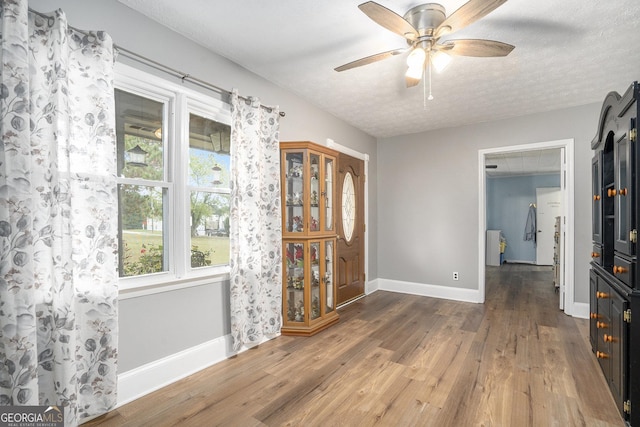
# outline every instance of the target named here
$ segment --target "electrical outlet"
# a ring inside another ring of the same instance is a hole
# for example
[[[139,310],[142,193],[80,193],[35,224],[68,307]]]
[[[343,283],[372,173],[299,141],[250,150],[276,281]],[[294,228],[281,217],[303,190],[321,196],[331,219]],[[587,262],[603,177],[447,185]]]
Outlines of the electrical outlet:
[[[453,272],[453,280],[457,281],[458,279],[459,281],[459,273],[457,272]]]

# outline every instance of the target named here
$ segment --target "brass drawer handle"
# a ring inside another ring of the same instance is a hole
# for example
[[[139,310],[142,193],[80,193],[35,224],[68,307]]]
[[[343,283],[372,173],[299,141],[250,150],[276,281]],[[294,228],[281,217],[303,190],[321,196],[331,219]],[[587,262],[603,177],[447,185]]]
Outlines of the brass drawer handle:
[[[607,193],[608,197],[612,197],[616,196],[617,192],[617,190],[615,189],[611,189],[611,188],[607,190]]]
[[[597,322],[596,323],[596,327],[599,329],[605,329],[609,326],[606,323],[599,321]]]
[[[599,351],[596,352],[596,357],[600,359],[605,359],[609,357],[607,354]]]
[[[600,257],[600,254],[596,252],[592,252],[591,255],[592,258],[596,258]]]
[[[599,299],[605,299],[609,297],[609,295],[607,293],[598,291],[597,293],[596,291],[596,298]]]
[[[599,314],[595,313],[590,313],[590,319],[599,319],[601,316]]]
[[[628,192],[627,188],[623,188],[619,190],[618,194],[621,196],[626,196]]]
[[[604,334],[603,339],[605,343],[608,343],[617,342],[617,341],[612,335]]]
[[[599,195],[593,195],[593,200],[596,201],[600,200],[601,196]]]
[[[613,273],[616,274],[623,274],[627,272],[629,270],[621,266],[615,266],[614,264],[613,269]]]

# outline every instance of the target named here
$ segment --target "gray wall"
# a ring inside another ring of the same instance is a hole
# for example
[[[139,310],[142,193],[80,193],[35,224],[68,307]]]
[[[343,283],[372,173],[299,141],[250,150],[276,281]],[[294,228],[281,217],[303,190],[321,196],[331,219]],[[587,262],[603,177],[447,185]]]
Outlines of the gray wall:
[[[60,7],[66,13],[69,24],[79,29],[108,31],[117,45],[226,89],[238,88],[240,95],[258,96],[264,104],[277,105],[287,114],[281,121],[280,140],[307,140],[324,143],[328,137],[338,143],[370,155],[370,167],[367,182],[369,193],[369,253],[374,257],[377,252],[376,239],[376,195],[376,143],[375,139],[305,101],[215,54],[113,0],[29,0],[29,7],[40,12],[49,12]],[[228,283],[222,282],[121,300],[120,306],[119,371],[124,372],[229,333],[228,295]],[[372,258],[367,278],[377,278],[377,265]],[[119,61],[135,64],[120,57]]]
[[[492,122],[382,139],[378,143],[378,278],[470,289],[478,289],[478,207],[479,193],[478,150],[498,147],[568,139],[575,139],[575,302],[588,303],[588,276],[591,246],[590,185],[591,152],[590,141],[595,136],[601,103]],[[459,271],[460,281],[454,282],[451,276],[453,271]]]

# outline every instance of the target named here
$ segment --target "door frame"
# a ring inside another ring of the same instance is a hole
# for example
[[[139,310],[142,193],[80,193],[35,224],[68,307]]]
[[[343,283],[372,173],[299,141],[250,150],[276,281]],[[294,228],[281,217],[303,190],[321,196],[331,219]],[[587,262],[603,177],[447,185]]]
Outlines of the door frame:
[[[485,149],[478,150],[478,169],[479,173],[478,190],[479,209],[478,214],[479,221],[478,234],[478,286],[480,303],[485,303],[485,279],[486,261],[485,257],[486,241],[486,180],[485,157],[490,154],[529,151],[557,148],[564,149],[564,160],[561,175],[562,204],[567,207],[564,213],[563,229],[565,238],[564,268],[562,272],[565,286],[564,305],[564,312],[569,315],[577,314],[575,306],[574,279],[575,261],[574,248],[575,244],[574,197],[575,182],[574,178],[574,139],[559,140]]]
[[[364,287],[364,296],[368,295],[377,289],[369,289],[369,258],[368,254],[369,216],[368,172],[369,164],[369,154],[359,152],[351,148],[342,145],[327,137],[325,146],[339,152],[364,161],[364,174],[365,178],[364,187],[364,216],[365,226],[363,247],[364,245],[364,270],[365,274]],[[358,297],[340,306],[342,308],[359,299]],[[341,196],[336,194],[336,197]]]

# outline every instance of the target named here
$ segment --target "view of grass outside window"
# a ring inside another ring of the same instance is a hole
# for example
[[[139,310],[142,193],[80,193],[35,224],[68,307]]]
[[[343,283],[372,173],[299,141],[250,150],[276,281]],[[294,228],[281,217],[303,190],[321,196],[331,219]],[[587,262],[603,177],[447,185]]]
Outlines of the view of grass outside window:
[[[165,147],[162,136],[164,111],[165,105],[162,103],[116,89],[115,93],[116,107],[116,130],[118,146],[119,235],[120,241],[119,272],[120,276],[132,276],[167,271],[168,265],[165,254],[165,209],[168,193],[168,182],[166,182],[164,162]]]
[[[169,124],[164,122],[168,105],[139,95],[116,89],[116,121],[118,148],[119,235],[120,239],[119,273],[122,278],[168,271],[177,257],[184,257],[191,268],[225,265],[229,264],[229,204],[230,126],[190,113],[189,120],[189,138],[188,165],[188,181],[181,180],[169,181],[169,167],[177,168],[176,159],[169,157],[180,150],[180,142],[171,141],[165,134]],[[190,235],[190,254],[178,253],[168,245],[170,235],[175,240]],[[176,224],[181,223],[169,214],[169,209],[174,208],[174,215],[180,215],[182,203],[187,203],[191,215],[187,222],[188,229],[180,230]],[[181,194],[189,200],[175,202]],[[177,191],[175,185],[186,186],[182,191]],[[177,119],[171,126],[179,126],[181,122]],[[173,200],[177,206],[169,206],[169,200]]]
[[[190,233],[192,253],[191,258],[191,268],[213,265],[224,265],[229,263],[229,204],[230,126],[194,114],[190,114],[189,125],[189,173],[190,217]]]

